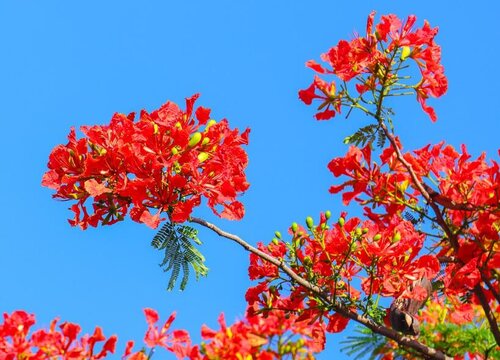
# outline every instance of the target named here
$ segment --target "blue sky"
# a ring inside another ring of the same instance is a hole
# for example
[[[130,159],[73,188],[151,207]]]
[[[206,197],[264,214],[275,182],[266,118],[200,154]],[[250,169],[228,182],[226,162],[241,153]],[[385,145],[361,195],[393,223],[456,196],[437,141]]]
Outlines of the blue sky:
[[[395,13],[401,17],[416,13],[421,25],[424,18],[441,28],[437,40],[443,46],[443,60],[449,80],[449,92],[444,98],[432,102],[440,119],[433,125],[412,98],[403,99],[396,109],[395,125],[407,149],[445,140],[456,146],[465,142],[474,156],[484,150],[497,160],[499,116],[495,70],[499,55],[498,4],[492,1],[458,2],[418,1],[359,1],[355,3],[331,1],[243,1],[65,1],[1,0],[0,5],[0,103],[2,107],[2,141],[0,186],[3,203],[0,209],[0,312],[24,309],[37,315],[38,323],[47,327],[53,317],[78,323],[89,333],[96,324],[102,326],[106,335],[118,334],[120,355],[126,339],[142,340],[145,328],[142,307],[156,308],[165,319],[175,309],[179,314],[174,326],[188,329],[197,341],[201,324],[215,327],[218,314],[224,312],[229,322],[244,313],[244,294],[250,283],[247,277],[248,254],[234,244],[203,230],[200,235],[210,274],[196,283],[193,279],[184,292],[165,290],[168,278],[158,266],[163,256],[148,245],[155,232],[145,226],[128,221],[112,226],[84,231],[68,226],[68,204],[51,200],[51,191],[39,185],[50,151],[56,144],[65,143],[70,126],[108,123],[113,113],[155,109],[169,99],[183,105],[184,98],[200,91],[200,104],[211,108],[216,119],[226,117],[235,128],[251,127],[248,176],[252,188],[242,197],[248,212],[241,222],[221,221],[202,208],[194,213],[253,243],[271,240],[276,229],[284,233],[290,224],[330,208],[335,217],[342,209],[339,196],[331,196],[327,190],[334,180],[326,168],[327,161],[347,151],[341,141],[364,121],[361,115],[319,123],[311,118],[315,110],[300,103],[296,91],[309,85],[314,73],[303,65],[307,60],[314,59],[342,39],[350,39],[355,31],[363,33],[368,12]],[[346,335],[329,336],[327,350],[318,359],[341,358],[338,344]]]

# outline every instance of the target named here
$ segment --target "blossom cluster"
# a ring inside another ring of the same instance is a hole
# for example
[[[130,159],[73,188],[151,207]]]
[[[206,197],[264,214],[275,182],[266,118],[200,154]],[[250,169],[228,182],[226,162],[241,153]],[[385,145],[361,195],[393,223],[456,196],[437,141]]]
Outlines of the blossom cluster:
[[[418,280],[425,278],[431,280],[448,301],[455,300],[452,306],[443,306],[443,298],[437,298],[418,317],[430,334],[437,332],[433,312],[437,309],[452,317],[446,323],[475,328],[479,317],[484,323],[484,315],[477,315],[482,303],[474,291],[478,286],[486,297],[487,305],[495,313],[499,312],[497,271],[500,266],[500,171],[497,161],[487,161],[484,153],[474,160],[463,145],[459,151],[443,143],[404,153],[400,140],[396,139],[380,152],[378,161],[374,159],[373,148],[369,145],[362,148],[351,146],[345,156],[333,159],[327,166],[334,176],[343,180],[329,189],[332,194],[341,193],[345,206],[354,201],[363,206],[366,220],[341,214],[337,221],[331,221],[331,212],[321,213],[318,225],[311,217],[306,218],[306,227],[294,223],[290,228],[288,242],[277,232],[275,238],[267,246],[259,242],[258,249],[281,261],[297,275],[317,287],[316,291],[297,283],[286,285],[283,270],[254,254],[250,255],[249,277],[260,282],[247,291],[247,302],[263,311],[276,308],[283,309],[313,323],[318,322],[325,323],[327,332],[343,331],[349,320],[326,304],[339,304],[349,311],[360,314],[368,314],[376,321],[382,320],[372,305],[379,303],[373,299],[381,297],[400,299],[405,298],[425,302],[430,293],[418,286]],[[440,221],[433,215],[430,203],[436,208]]]
[[[439,273],[439,262],[434,255],[417,256],[424,245],[424,236],[417,231],[411,222],[402,220],[396,216],[389,219],[375,219],[362,221],[355,216],[347,220],[344,212],[336,223],[329,223],[330,211],[320,215],[319,224],[313,224],[313,218],[307,218],[307,229],[294,223],[289,231],[291,238],[288,242],[276,239],[267,245],[259,244],[259,249],[276,258],[282,259],[300,277],[307,279],[320,289],[320,293],[326,294],[328,301],[341,303],[352,311],[363,310],[359,306],[361,299],[371,298],[379,296],[417,298],[422,296],[420,289],[413,285],[415,281],[424,277],[431,279]],[[280,291],[276,285],[282,282],[282,275],[277,267],[252,254],[250,258],[249,275],[252,280],[260,280],[259,284],[248,290],[247,299],[251,305],[255,303],[263,309],[276,308],[287,309],[291,312],[300,314],[301,318],[311,321],[323,318],[327,324],[326,330],[330,332],[340,332],[347,326],[348,320],[337,313],[331,313],[330,307],[323,308],[320,301],[307,288],[296,284],[287,290],[289,294]],[[268,299],[277,299],[270,303]]]
[[[428,97],[441,97],[448,90],[441,59],[441,48],[433,41],[438,31],[427,23],[414,30],[416,18],[410,15],[404,23],[394,15],[382,16],[378,24],[374,25],[375,12],[368,16],[366,35],[340,42],[321,57],[327,67],[311,60],[306,64],[318,74],[309,88],[299,92],[299,96],[307,105],[319,99],[318,120],[330,119],[345,106],[359,109],[376,119],[375,123],[363,128],[382,139],[380,154],[375,158],[372,141],[361,140],[366,146],[351,146],[345,155],[331,160],[327,168],[339,181],[329,188],[331,194],[341,193],[344,206],[354,201],[363,207],[365,220],[342,213],[334,221],[330,211],[320,214],[318,222],[307,216],[304,227],[293,222],[286,240],[279,234],[268,244],[259,243],[250,255],[249,278],[260,282],[246,291],[248,306],[245,319],[228,326],[221,314],[218,331],[202,327],[202,345],[193,345],[185,330],[170,330],[175,313],[160,327],[158,314],[152,309],[145,310],[148,329],[144,340],[148,348],[162,347],[181,358],[196,359],[309,359],[324,348],[325,334],[343,331],[352,317],[387,326],[406,334],[390,314],[394,307],[416,326],[422,324],[422,342],[446,352],[442,323],[473,328],[482,326],[486,314],[491,328],[498,323],[500,250],[500,169],[496,161],[487,161],[484,153],[474,160],[463,145],[459,150],[443,143],[428,145],[412,152],[404,152],[400,140],[392,132],[392,111],[384,107],[384,98],[414,91],[421,106],[434,122],[437,118],[434,109],[427,104]],[[172,222],[185,222],[204,196],[209,207],[220,217],[239,220],[244,214],[243,206],[236,198],[249,187],[244,171],[249,160],[241,145],[247,145],[249,131],[231,130],[226,120],[210,120],[210,109],[194,106],[197,95],[186,100],[186,111],[170,102],[150,114],[142,110],[138,122],[134,115],[115,114],[109,125],[82,127],[84,138],[77,140],[75,130],[71,129],[68,145],[58,145],[52,152],[42,184],[55,190],[55,198],[74,201],[72,225],[83,227],[112,224],[123,219],[129,213],[133,220],[156,228],[166,214]],[[28,340],[28,329],[35,322],[28,314],[20,312],[7,317],[0,330],[3,338],[0,349],[42,360],[45,353],[64,354],[70,351],[97,359],[114,350],[116,337],[109,338],[95,356],[93,343],[105,340],[100,330],[77,341],[78,326],[64,323],[57,332],[54,323],[49,332],[37,332]],[[127,342],[124,358],[128,360],[149,360],[144,351],[133,351],[134,342]],[[417,83],[409,83],[411,77],[401,75],[413,63],[420,74]],[[398,305],[385,311],[379,304],[380,297],[390,298]],[[388,341],[381,354],[387,359],[398,344]],[[320,76],[335,75],[342,83],[328,82]],[[461,350],[457,354],[480,354],[487,350]],[[352,96],[346,82],[354,83],[358,95]],[[404,304],[412,304],[412,311],[405,313]]]
[[[64,322],[57,327],[57,319],[52,321],[49,330],[40,329],[30,334],[30,330],[35,323],[35,316],[21,310],[15,311],[11,314],[4,314],[3,322],[0,326],[0,359],[11,360],[17,359],[36,360],[66,359],[77,360],[83,359],[94,360],[104,358],[110,353],[114,353],[116,345],[117,339],[114,335],[106,339],[100,327],[96,327],[92,335],[80,335],[81,329],[79,325],[68,322]],[[99,346],[101,350],[96,350],[96,344],[105,342]]]
[[[176,314],[172,313],[162,326],[158,326],[159,316],[155,310],[146,307],[144,311],[148,327],[144,337],[145,348],[134,352],[134,341],[127,341],[122,360],[148,360],[156,348],[163,348],[172,353],[179,359],[199,360],[238,359],[272,360],[277,359],[314,359],[314,354],[324,349],[324,333],[320,327],[311,325],[305,322],[297,322],[297,318],[287,316],[281,311],[276,311],[265,316],[256,315],[240,320],[229,326],[225,322],[223,314],[219,318],[220,329],[215,331],[204,325],[201,332],[204,343],[200,345],[192,345],[188,331],[171,329]],[[58,320],[52,322],[49,330],[40,329],[31,333],[31,329],[35,323],[35,316],[22,311],[15,311],[11,314],[4,314],[4,321],[0,325],[0,359],[5,360],[23,359],[28,360],[51,360],[55,359],[76,360],[99,360],[115,352],[118,337],[114,335],[106,339],[101,329],[97,327],[92,335],[80,335],[81,328],[74,323],[65,322],[56,327]],[[148,348],[149,354],[145,353]]]
[[[297,317],[286,316],[283,311],[274,311],[264,316],[257,314],[250,315],[228,326],[222,313],[218,319],[220,330],[213,330],[204,325],[201,330],[201,336],[204,341],[202,345],[193,345],[187,332],[183,330],[168,331],[176,314],[172,314],[161,328],[156,324],[159,319],[158,314],[153,309],[145,309],[148,326],[144,341],[148,348],[153,349],[157,347],[163,348],[175,354],[178,359],[201,360],[232,359],[244,359],[269,360],[290,358],[297,359],[313,359],[314,354],[323,350],[325,341],[324,333],[319,325],[313,326],[305,322],[297,322]],[[146,360],[147,357],[143,351],[132,352],[134,342],[128,341],[124,357],[128,360]]]
[[[414,15],[409,16],[404,23],[396,16],[392,14],[382,16],[380,22],[374,26],[375,11],[368,16],[365,36],[358,36],[350,41],[342,40],[320,57],[327,66],[320,64],[313,60],[308,61],[306,65],[322,76],[327,75],[334,75],[345,85],[340,89],[335,80],[329,82],[319,76],[315,76],[313,83],[306,89],[299,92],[300,99],[309,106],[313,100],[319,100],[320,104],[315,116],[319,120],[326,120],[332,118],[336,113],[341,111],[342,105],[352,106],[362,100],[365,93],[373,93],[374,97],[398,94],[402,94],[401,90],[411,90],[415,92],[418,102],[434,122],[437,118],[435,111],[426,102],[429,97],[440,97],[446,92],[448,84],[441,61],[441,47],[435,43],[434,39],[438,32],[438,28],[432,28],[426,20],[421,28],[413,29],[416,19]],[[399,76],[398,72],[408,66],[408,59],[412,59],[420,71],[421,79],[415,84],[404,83],[405,78]],[[348,92],[345,83],[354,79],[359,99],[354,102]]]
[[[86,137],[77,140],[74,128],[69,135],[67,145],[57,145],[50,154],[47,171],[43,177],[42,184],[56,191],[53,196],[58,199],[75,201],[71,208],[75,215],[70,224],[84,229],[98,224],[109,225],[122,220],[129,211],[131,219],[156,228],[162,219],[162,213],[167,213],[171,221],[183,222],[188,219],[194,207],[200,205],[202,196],[206,198],[209,207],[219,216],[230,219],[242,219],[245,207],[235,198],[249,188],[244,171],[248,162],[247,154],[241,146],[248,144],[249,128],[242,133],[229,127],[227,120],[217,122],[210,118],[210,109],[202,107],[193,108],[198,95],[186,99],[186,109],[182,110],[176,104],[169,102],[151,113],[142,110],[138,121],[134,121],[135,114],[115,114],[108,125],[82,126],[81,130]],[[88,201],[93,203],[90,211]]]
[[[488,279],[498,288],[498,281],[492,273],[500,267],[500,237],[498,229],[500,222],[500,169],[498,163],[493,160],[488,163],[484,154],[473,160],[463,144],[460,153],[450,145],[440,143],[433,146],[428,145],[413,152],[402,153],[402,157],[411,167],[412,173],[398,160],[395,148],[391,145],[382,151],[379,164],[372,160],[372,151],[369,145],[363,148],[350,147],[346,155],[332,160],[328,166],[333,175],[347,180],[330,188],[331,193],[343,192],[342,197],[344,204],[349,204],[353,200],[365,206],[365,214],[372,219],[390,218],[405,213],[414,213],[413,218],[426,217],[427,202],[432,201],[440,210],[444,221],[450,229],[456,229],[452,235],[453,239],[440,240],[443,234],[427,238],[438,257],[451,257],[452,261],[446,262],[444,280],[446,291],[451,294],[462,295],[474,288],[481,280],[481,272],[484,279]],[[384,209],[378,214],[371,209],[380,207]],[[429,199],[425,200],[423,191],[428,193]],[[416,185],[415,180],[422,185],[421,189]],[[397,146],[401,149],[401,144],[397,140]],[[420,248],[414,248],[415,253]]]

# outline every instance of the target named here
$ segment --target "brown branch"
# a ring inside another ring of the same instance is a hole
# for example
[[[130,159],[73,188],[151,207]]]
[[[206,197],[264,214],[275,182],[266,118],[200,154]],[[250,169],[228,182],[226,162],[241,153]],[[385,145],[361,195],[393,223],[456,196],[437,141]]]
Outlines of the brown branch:
[[[459,245],[455,235],[447,225],[443,217],[439,208],[430,195],[427,191],[424,184],[419,180],[412,166],[403,156],[400,149],[397,144],[395,137],[388,129],[385,123],[381,118],[377,118],[380,126],[389,140],[396,154],[396,157],[407,170],[415,186],[419,191],[422,195],[426,201],[433,210],[436,216],[436,220],[446,234],[454,250],[458,250]]]
[[[438,256],[437,258],[439,262],[443,264],[444,263],[460,263],[460,262],[456,257],[452,256]]]
[[[500,330],[494,314],[483,291],[482,287],[478,283],[473,290],[483,308],[484,312],[490,326],[490,329],[497,343],[500,347]]]
[[[496,288],[493,286],[489,279],[485,276],[483,272],[481,270],[481,278],[497,301],[499,304],[500,302],[500,295]]]
[[[208,222],[203,219],[192,217],[189,222],[196,223],[211,230],[220,236],[236,242],[246,250],[258,256],[262,259],[271,263],[276,266],[289,276],[291,280],[309,290],[323,300],[327,306],[340,314],[361,324],[374,332],[391,339],[395,341],[402,346],[410,348],[420,353],[429,359],[442,360],[451,360],[452,358],[439,351],[429,347],[415,340],[401,334],[392,329],[376,323],[368,318],[350,310],[341,304],[337,303],[332,303],[322,289],[298,275],[282,261],[262,251],[251,245],[236,235],[227,232]]]

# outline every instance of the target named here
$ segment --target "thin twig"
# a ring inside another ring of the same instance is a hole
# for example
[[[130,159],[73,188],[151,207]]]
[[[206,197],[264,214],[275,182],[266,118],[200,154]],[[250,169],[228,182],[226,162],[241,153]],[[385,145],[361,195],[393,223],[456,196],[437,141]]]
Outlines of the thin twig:
[[[429,194],[424,187],[423,183],[419,180],[412,166],[403,156],[397,144],[397,142],[394,136],[388,129],[386,125],[380,117],[378,119],[380,126],[389,140],[396,154],[396,157],[407,170],[411,178],[413,183],[422,195],[426,201],[433,210],[436,216],[436,220],[446,234],[454,250],[458,250],[459,245],[455,235],[447,225],[441,213],[439,208],[432,198]]]

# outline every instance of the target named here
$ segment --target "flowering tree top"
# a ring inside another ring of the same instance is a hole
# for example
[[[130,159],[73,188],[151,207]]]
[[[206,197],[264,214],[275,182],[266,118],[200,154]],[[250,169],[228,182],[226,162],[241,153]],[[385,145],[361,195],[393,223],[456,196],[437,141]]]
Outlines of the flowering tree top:
[[[417,29],[415,15],[402,21],[395,15],[384,15],[376,25],[374,11],[369,15],[365,35],[342,41],[321,56],[322,64],[312,60],[306,63],[316,74],[311,85],[298,93],[304,104],[319,103],[315,117],[325,121],[346,110],[361,112],[372,120],[343,141],[350,145],[346,155],[331,160],[327,167],[336,180],[329,190],[333,194],[341,193],[344,206],[354,202],[363,208],[364,217],[351,217],[345,211],[333,218],[331,211],[322,212],[315,218],[308,216],[303,224],[293,222],[284,236],[278,230],[270,243],[253,245],[191,214],[205,197],[208,206],[220,217],[240,220],[244,214],[243,204],[236,198],[249,188],[244,171],[249,160],[242,145],[248,144],[248,131],[232,130],[226,120],[214,121],[206,107],[193,107],[198,95],[187,99],[185,111],[170,102],[150,114],[142,110],[137,122],[134,115],[115,114],[108,125],[81,127],[84,137],[78,140],[72,128],[67,145],[59,145],[52,151],[42,183],[56,191],[54,198],[75,202],[70,208],[76,216],[69,223],[82,227],[113,224],[129,216],[153,228],[168,219],[153,240],[153,246],[165,251],[164,269],[171,272],[170,289],[183,269],[182,290],[186,284],[190,265],[197,275],[207,275],[203,256],[192,244],[200,244],[195,229],[183,223],[197,224],[239,244],[250,253],[249,278],[259,282],[246,291],[246,318],[228,327],[223,316],[219,317],[220,331],[202,328],[202,337],[210,342],[193,346],[187,333],[181,330],[169,332],[174,314],[161,329],[155,325],[159,318],[155,310],[145,309],[148,328],[144,342],[150,348],[163,347],[184,359],[310,359],[325,346],[325,334],[344,331],[351,319],[364,327],[369,337],[353,338],[353,351],[359,350],[360,343],[374,349],[372,355],[390,359],[393,353],[409,359],[417,355],[434,359],[497,356],[499,350],[500,276],[500,170],[497,162],[482,155],[473,160],[464,144],[459,151],[443,142],[407,152],[395,132],[395,112],[386,103],[388,98],[413,94],[425,113],[435,122],[438,115],[427,103],[430,97],[440,98],[449,86],[441,62],[441,47],[434,42],[438,31],[426,22]],[[131,360],[146,359],[145,352],[133,352],[130,342],[124,354]],[[108,340],[103,349],[114,349],[114,340]]]

